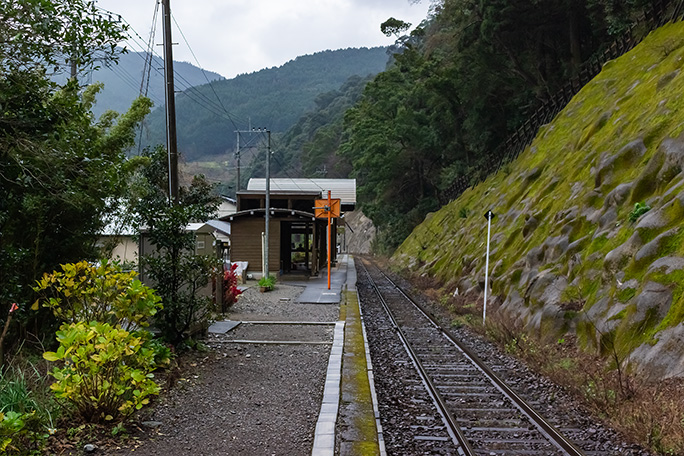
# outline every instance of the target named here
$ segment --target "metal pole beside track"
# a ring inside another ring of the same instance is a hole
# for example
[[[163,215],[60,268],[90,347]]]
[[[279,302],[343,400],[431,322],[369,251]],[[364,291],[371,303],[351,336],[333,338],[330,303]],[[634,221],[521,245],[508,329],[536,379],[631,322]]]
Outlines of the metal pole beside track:
[[[494,214],[490,209],[485,215],[488,221],[487,239],[486,252],[485,280],[484,287],[484,296],[483,319],[483,324],[485,324],[486,320],[487,299],[488,295],[488,273],[489,265],[490,243],[491,225],[491,221],[494,216]]]

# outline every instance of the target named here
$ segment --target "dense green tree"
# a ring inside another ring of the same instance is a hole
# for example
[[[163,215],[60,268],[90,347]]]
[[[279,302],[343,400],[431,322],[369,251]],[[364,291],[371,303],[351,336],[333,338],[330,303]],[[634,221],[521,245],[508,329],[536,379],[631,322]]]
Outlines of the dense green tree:
[[[345,112],[359,100],[364,87],[371,77],[351,76],[339,89],[320,94],[315,98],[315,108],[303,115],[295,125],[275,141],[273,166],[272,171],[275,176],[326,177],[347,178],[351,167],[350,163],[343,157],[335,153],[343,139],[343,121]],[[252,174],[263,173],[263,167],[256,162],[252,168]]]
[[[397,40],[393,65],[367,85],[360,100],[347,114],[338,153],[353,164],[352,176],[357,177],[361,206],[380,229],[382,244],[390,248],[396,246],[428,212],[437,206],[436,195],[457,177],[477,172],[502,142],[516,129],[551,95],[577,74],[581,64],[602,50],[639,15],[649,2],[642,0],[619,2],[611,0],[498,0],[483,2],[473,0],[444,0],[435,4],[434,14],[410,35]],[[402,25],[399,20],[389,20],[380,27],[390,33]]]
[[[57,91],[40,71],[24,70],[0,77],[0,233],[0,299],[4,305],[13,302],[32,303],[30,287],[39,276],[56,268],[59,264],[98,257],[95,242],[106,216],[115,209],[108,202],[125,190],[127,168],[124,151],[134,143],[134,128],[149,111],[151,105],[147,99],[137,99],[129,112],[119,118],[111,112],[96,122],[88,112],[98,87],[92,87],[81,96],[74,82]]]
[[[90,112],[98,86],[82,92],[74,80],[60,88],[46,77],[47,71],[60,71],[68,61],[74,61],[79,67],[90,65],[98,58],[115,59],[117,54],[114,44],[123,37],[124,27],[97,13],[94,2],[81,0],[14,0],[0,3],[0,319],[5,318],[12,301],[21,304],[15,320],[27,327],[27,305],[33,301],[32,285],[39,276],[54,269],[61,263],[96,258],[95,240],[105,215],[111,210],[106,199],[121,193],[125,187],[127,167],[123,150],[133,144],[134,128],[149,111],[149,101],[138,99],[127,114],[119,118],[112,112],[96,121]]]
[[[201,176],[195,176],[188,187],[180,186],[177,203],[172,203],[168,191],[167,153],[163,147],[159,146],[145,152],[146,165],[140,168],[132,181],[130,189],[130,207],[144,243],[149,242],[154,250],[140,257],[142,276],[148,278],[162,299],[163,309],[155,317],[155,326],[160,329],[164,338],[173,343],[180,343],[194,327],[207,321],[210,299],[199,292],[208,284],[214,269],[220,266],[215,257],[195,255],[195,233],[186,229],[189,223],[206,221],[214,215],[220,202],[211,185]]]
[[[44,66],[51,70],[58,70],[73,61],[79,69],[90,65],[97,59],[110,59],[120,52],[116,45],[125,38],[126,26],[99,11],[94,1],[88,0],[13,0],[0,2],[0,73],[12,70]]]

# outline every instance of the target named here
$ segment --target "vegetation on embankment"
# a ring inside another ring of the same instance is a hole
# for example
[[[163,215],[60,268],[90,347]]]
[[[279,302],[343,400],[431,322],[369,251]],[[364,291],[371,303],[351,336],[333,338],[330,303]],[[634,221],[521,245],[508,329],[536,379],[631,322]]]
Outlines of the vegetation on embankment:
[[[498,313],[515,322],[529,335],[554,344],[567,333],[577,336],[579,346],[608,358],[623,380],[630,368],[653,379],[684,376],[684,354],[678,341],[684,334],[684,231],[681,221],[684,214],[684,74],[684,23],[668,25],[654,32],[631,52],[605,65],[601,74],[588,84],[552,122],[541,129],[532,145],[516,160],[436,213],[430,214],[394,254],[392,263],[415,274],[434,276],[443,284],[442,295],[470,292],[469,296],[483,292],[485,270],[486,210],[494,211],[489,272],[492,296],[488,316]]]

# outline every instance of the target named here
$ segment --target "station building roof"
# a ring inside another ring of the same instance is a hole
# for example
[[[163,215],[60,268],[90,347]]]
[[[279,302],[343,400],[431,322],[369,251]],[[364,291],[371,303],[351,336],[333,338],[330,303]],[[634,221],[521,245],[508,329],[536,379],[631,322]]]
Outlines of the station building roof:
[[[330,189],[332,198],[340,198],[342,205],[356,205],[356,179],[326,179],[304,178],[270,178],[270,191],[284,194],[291,193],[314,193],[319,194],[321,198],[327,198],[327,193]],[[246,191],[265,192],[266,179],[262,178],[251,178],[248,183]]]

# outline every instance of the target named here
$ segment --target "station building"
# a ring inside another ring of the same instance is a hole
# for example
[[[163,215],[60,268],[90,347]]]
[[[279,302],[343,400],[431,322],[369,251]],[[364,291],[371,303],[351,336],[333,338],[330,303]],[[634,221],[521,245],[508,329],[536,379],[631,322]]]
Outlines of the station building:
[[[316,276],[327,266],[328,234],[328,219],[315,217],[316,200],[327,199],[329,190],[333,199],[340,198],[342,213],[353,210],[356,204],[356,179],[305,179],[271,178],[269,192],[270,206],[268,258],[268,273],[275,276],[288,275]],[[220,219],[231,225],[231,240],[230,261],[246,264],[246,273],[258,278],[263,275],[266,203],[266,179],[250,179],[246,190],[237,192],[237,211]],[[337,257],[336,232],[341,223],[339,219],[332,219],[331,261],[335,262]]]

